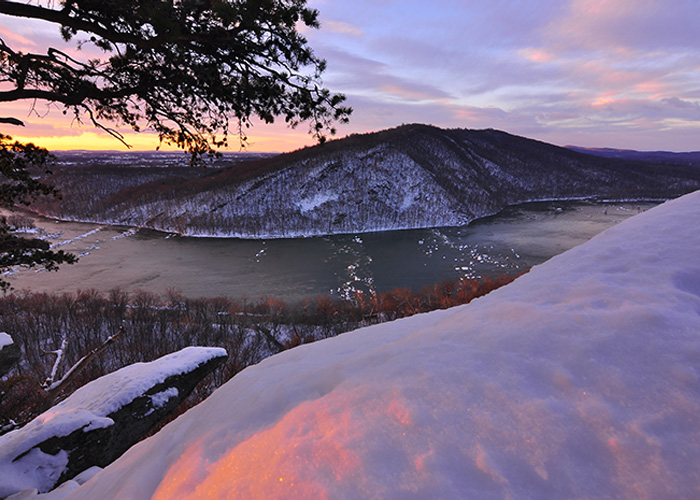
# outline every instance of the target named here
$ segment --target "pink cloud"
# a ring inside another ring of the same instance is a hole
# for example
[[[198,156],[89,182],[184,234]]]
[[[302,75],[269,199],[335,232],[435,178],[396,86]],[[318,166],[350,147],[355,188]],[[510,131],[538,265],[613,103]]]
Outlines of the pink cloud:
[[[680,48],[692,50],[698,38],[695,20],[700,16],[700,5],[696,2],[667,2],[660,0],[572,0],[565,15],[551,20],[544,33],[550,43],[560,51],[601,51],[607,54],[617,54],[621,59],[673,47],[676,52]]]
[[[659,80],[648,80],[637,83],[634,87],[635,93],[648,96],[651,99],[659,99],[672,90],[671,86]]]
[[[351,24],[341,21],[327,20],[322,23],[321,29],[327,29],[335,33],[350,35],[355,36],[359,36],[363,35],[363,30]]]
[[[446,97],[443,93],[437,91],[433,88],[418,84],[413,84],[406,82],[390,82],[382,83],[378,86],[379,90],[387,94],[407,100],[437,100]]]
[[[518,51],[518,52],[522,57],[531,62],[540,63],[545,63],[550,62],[554,60],[553,54],[546,50],[537,48],[526,48]]]
[[[35,42],[28,38],[18,33],[13,32],[1,23],[0,24],[0,37],[7,45],[12,46],[14,50],[26,52],[29,51],[34,50],[36,46]]]
[[[653,0],[617,0],[613,1],[607,0],[574,0],[570,3],[571,11],[579,15],[610,18],[615,17],[626,16],[635,11],[641,9],[647,9],[655,4]]]

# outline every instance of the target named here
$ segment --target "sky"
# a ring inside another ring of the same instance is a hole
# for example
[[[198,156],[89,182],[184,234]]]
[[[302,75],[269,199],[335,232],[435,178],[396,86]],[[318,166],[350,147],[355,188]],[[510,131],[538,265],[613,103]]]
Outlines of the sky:
[[[700,29],[700,1],[688,0],[435,0],[431,2],[400,0],[309,0],[309,5],[320,10],[321,29],[303,31],[315,53],[329,63],[322,82],[334,92],[344,93],[354,111],[349,125],[338,126],[338,136],[379,130],[407,123],[427,123],[446,128],[494,128],[560,145],[679,151],[700,150]],[[77,124],[57,108],[48,108],[39,102],[31,113],[31,102],[3,106],[2,116],[11,112],[28,123],[25,129],[3,127],[2,131],[18,138],[31,139],[51,149],[123,149],[118,142],[87,124]],[[313,143],[304,124],[292,131],[281,122],[270,126],[257,123],[249,133],[251,151],[288,151]],[[58,32],[49,24],[0,19],[0,36],[37,46]],[[153,134],[126,135],[135,149],[153,149],[158,143]]]

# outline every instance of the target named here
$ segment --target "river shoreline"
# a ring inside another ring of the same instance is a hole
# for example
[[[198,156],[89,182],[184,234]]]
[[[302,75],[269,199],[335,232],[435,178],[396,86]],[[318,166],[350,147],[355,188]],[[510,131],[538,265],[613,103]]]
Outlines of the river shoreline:
[[[398,287],[407,287],[416,290],[446,280],[519,273],[583,242],[608,227],[654,205],[646,202],[600,204],[590,201],[575,200],[528,203],[507,208],[496,215],[480,219],[464,226],[263,240],[204,237],[185,237],[153,230],[91,223],[56,221],[21,211],[30,217],[54,246],[79,255],[79,262],[50,273],[24,270],[6,276],[16,291],[26,290],[46,292],[69,291],[92,288],[105,292],[117,287],[125,291],[144,290],[161,294],[174,290],[188,297],[274,297],[291,301],[324,293],[339,297],[351,295],[355,291],[385,291]]]

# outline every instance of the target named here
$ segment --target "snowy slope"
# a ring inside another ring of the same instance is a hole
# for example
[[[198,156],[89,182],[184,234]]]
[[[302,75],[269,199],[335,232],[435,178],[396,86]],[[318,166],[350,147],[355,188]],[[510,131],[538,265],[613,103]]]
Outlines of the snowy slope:
[[[288,351],[245,370],[201,404],[134,449],[75,491],[71,499],[96,499],[357,498],[552,499],[700,499],[700,291],[700,191],[648,211],[543,264],[515,282],[468,305],[375,326]]]

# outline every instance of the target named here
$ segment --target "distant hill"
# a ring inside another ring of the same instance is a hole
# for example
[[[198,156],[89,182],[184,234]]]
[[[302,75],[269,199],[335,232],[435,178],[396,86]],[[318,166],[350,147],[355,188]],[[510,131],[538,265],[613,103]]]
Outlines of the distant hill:
[[[586,148],[574,146],[566,146],[567,149],[603,157],[652,162],[669,164],[688,165],[692,165],[700,167],[700,151],[688,152],[647,151],[642,151],[608,148]]]
[[[380,132],[353,136],[290,153],[236,164],[230,167],[200,171],[195,174],[177,167],[170,176],[165,169],[148,168],[132,177],[136,168],[112,169],[109,179],[99,174],[100,168],[61,167],[52,179],[65,193],[62,202],[46,200],[34,206],[43,213],[60,218],[140,226],[192,235],[229,236],[251,238],[286,237],[458,225],[497,212],[510,205],[537,200],[595,198],[621,200],[664,199],[700,189],[700,168],[692,165],[610,158],[583,153],[494,130],[441,129],[424,125],[407,125]]]

